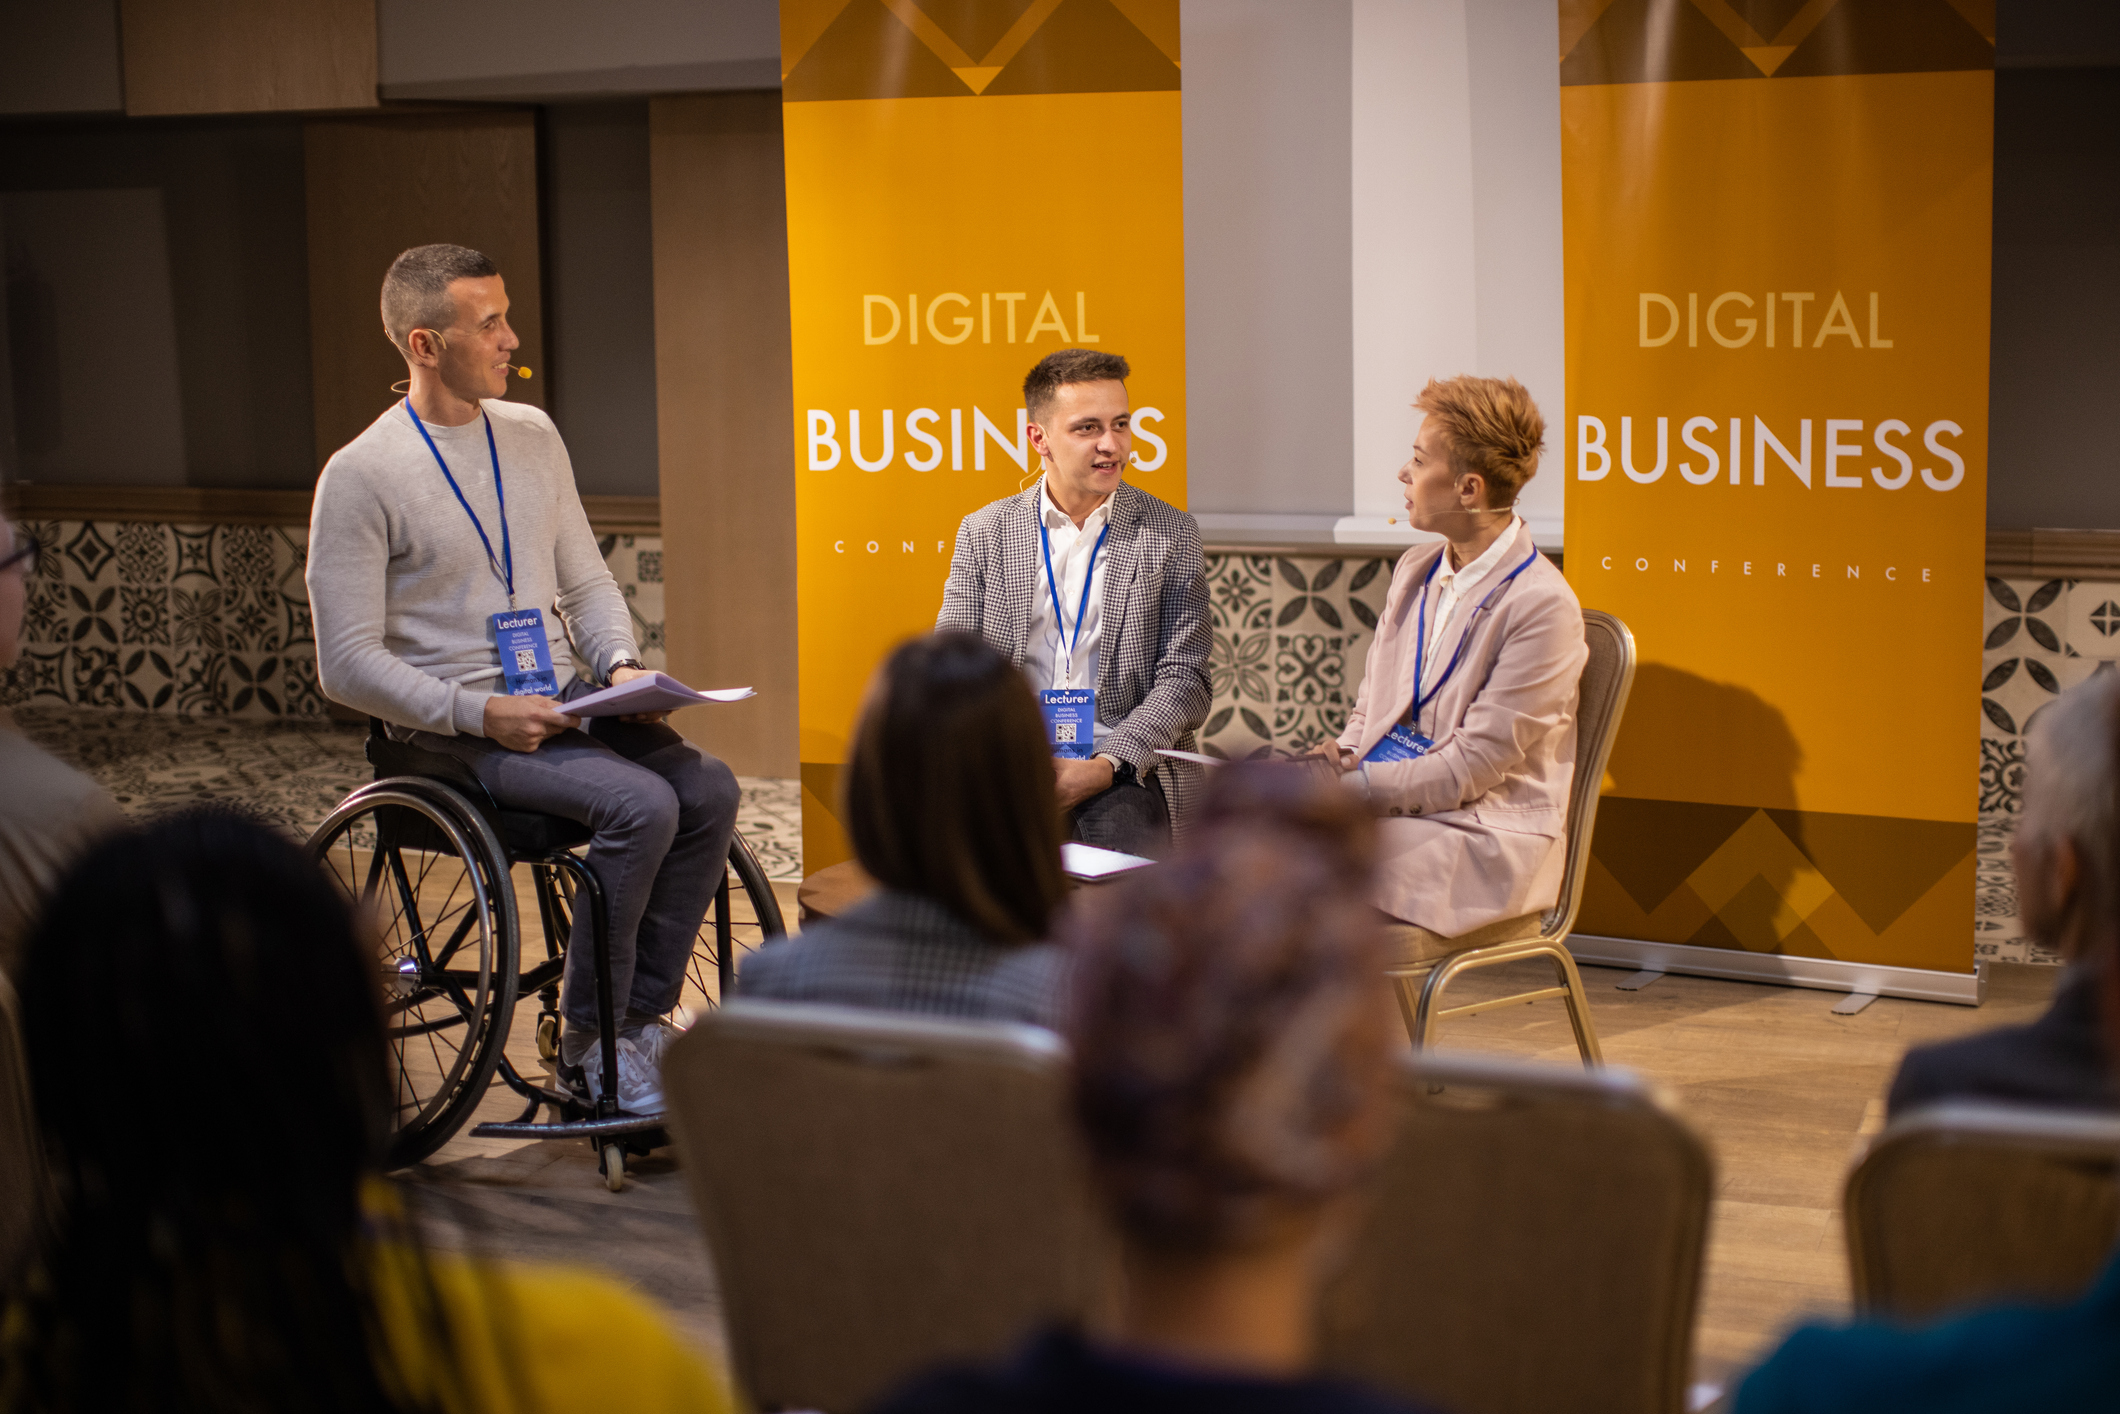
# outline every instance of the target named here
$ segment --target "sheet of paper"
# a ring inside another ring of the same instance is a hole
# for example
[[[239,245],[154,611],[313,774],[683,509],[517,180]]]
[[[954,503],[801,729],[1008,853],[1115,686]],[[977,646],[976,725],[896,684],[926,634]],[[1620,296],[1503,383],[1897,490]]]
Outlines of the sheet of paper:
[[[1156,754],[1172,759],[1213,767],[1218,767],[1228,764],[1224,759],[1201,753],[1170,749],[1157,749]]]
[[[1084,881],[1099,881],[1150,865],[1155,861],[1135,855],[1074,842],[1067,842],[1062,845],[1064,871],[1073,878]]]
[[[662,712],[699,704],[736,702],[755,696],[754,688],[746,687],[701,692],[690,688],[665,673],[655,672],[583,696],[562,704],[561,710],[571,715],[585,717],[603,717]]]

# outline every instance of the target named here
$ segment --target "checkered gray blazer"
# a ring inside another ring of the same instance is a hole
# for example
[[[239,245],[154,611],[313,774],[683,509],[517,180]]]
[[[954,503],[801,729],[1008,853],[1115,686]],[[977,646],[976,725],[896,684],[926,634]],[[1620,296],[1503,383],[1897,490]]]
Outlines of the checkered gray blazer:
[[[999,945],[931,899],[885,890],[864,899],[840,917],[813,923],[796,938],[770,942],[745,956],[736,989],[741,998],[850,1005],[973,1019],[1009,1020],[1056,1028],[1061,1020],[1067,988],[1066,957],[1057,944]]]
[[[1100,722],[1110,729],[1098,751],[1131,763],[1142,779],[1159,771],[1175,834],[1183,834],[1200,785],[1200,768],[1155,755],[1159,748],[1194,750],[1193,730],[1206,719],[1211,699],[1211,620],[1201,539],[1192,517],[1124,482],[1113,495],[1105,555],[1110,556],[1103,589],[1097,708]],[[1040,485],[969,514],[959,528],[937,628],[977,632],[1021,668],[1027,656],[1029,619],[1043,576],[1038,529]]]

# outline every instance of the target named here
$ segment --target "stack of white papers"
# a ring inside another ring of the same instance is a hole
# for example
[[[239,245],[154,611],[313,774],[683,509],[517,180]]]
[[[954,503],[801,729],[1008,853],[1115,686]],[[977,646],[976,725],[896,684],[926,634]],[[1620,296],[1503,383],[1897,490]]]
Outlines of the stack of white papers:
[[[656,671],[560,704],[560,711],[579,717],[604,717],[666,712],[696,704],[736,702],[755,696],[754,688],[748,687],[700,692],[692,689],[666,674]]]
[[[1089,882],[1105,880],[1153,864],[1151,859],[1070,841],[1062,845],[1064,872],[1074,879]]]

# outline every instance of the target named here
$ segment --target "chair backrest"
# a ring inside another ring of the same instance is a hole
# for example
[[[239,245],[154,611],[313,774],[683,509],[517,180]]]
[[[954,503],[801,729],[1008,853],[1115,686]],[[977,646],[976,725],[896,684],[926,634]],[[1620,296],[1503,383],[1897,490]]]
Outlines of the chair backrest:
[[[1711,1162],[1702,1142],[1646,1083],[1629,1073],[1417,1052],[1403,1062],[1399,1130],[1347,1265],[1327,1288],[1320,1314],[1321,1352],[1328,1367],[1459,1414],[1546,1414],[1554,1410],[1671,1414],[1683,1411],[1710,1202]]]
[[[2120,1229],[2120,1116],[1956,1101],[1914,1111],[1892,1122],[1849,1176],[1845,1197],[1846,1235],[1856,1304],[1882,1315],[1912,1320],[2008,1298],[2064,1299],[2080,1295],[2110,1256]]]
[[[937,1362],[999,1358],[1035,1323],[1088,1316],[1110,1270],[1066,1110],[1067,1050],[1058,1035],[1029,1026],[940,1020],[859,1009],[737,1000],[698,1023],[670,1050],[664,1070],[673,1128],[719,1278],[734,1372],[753,1407],[852,1411],[865,1406],[896,1382]]]
[[[28,1074],[21,1044],[14,989],[5,977],[0,975],[0,1196],[0,1285],[12,1279],[20,1262],[25,1259],[51,1207],[48,1172],[28,1090]]]
[[[1566,852],[1564,873],[1557,901],[1544,917],[1541,932],[1547,937],[1565,937],[1572,928],[1584,892],[1592,837],[1604,775],[1636,672],[1636,649],[1633,635],[1622,620],[1603,610],[1583,610],[1587,658],[1579,679],[1576,760],[1566,820]]]

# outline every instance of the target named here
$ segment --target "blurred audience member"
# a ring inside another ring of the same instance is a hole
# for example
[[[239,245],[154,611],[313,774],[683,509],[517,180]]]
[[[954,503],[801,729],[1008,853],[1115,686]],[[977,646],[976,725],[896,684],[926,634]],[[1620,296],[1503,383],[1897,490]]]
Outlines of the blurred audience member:
[[[2085,1294],[2068,1306],[2002,1305],[1923,1327],[1868,1320],[1839,1328],[1809,1327],[1799,1330],[1738,1389],[1734,1414],[1985,1414],[1989,1411],[2108,1410],[2120,1402],[2120,1257],[2113,1257]],[[2116,742],[2120,742],[2120,691],[2077,688],[2048,710],[2032,758],[2048,766],[2041,779],[2052,781],[2063,763],[2087,776],[2098,763],[2109,792]],[[2120,1050],[2120,973],[2112,947],[2104,943],[2077,964],[2091,980],[2087,1008],[2100,1019],[2105,1055]],[[2112,917],[2110,885],[2116,872],[2109,828],[2102,848],[2089,850],[2078,820],[2060,829],[2078,871],[2071,883]],[[2038,859],[2038,834],[2019,862]],[[2113,806],[2105,801],[2096,813],[2109,822]],[[2053,908],[2057,900],[2043,895],[2036,908]]]
[[[1076,954],[1070,1029],[1075,1052],[1075,1109],[1091,1161],[1093,1182],[1121,1238],[1127,1280],[1116,1329],[1108,1339],[1059,1329],[1037,1336],[1007,1365],[936,1373],[915,1381],[883,1404],[887,1414],[1242,1411],[1397,1411],[1406,1407],[1381,1393],[1310,1373],[1315,1293],[1389,1134],[1388,1073],[1394,1027],[1381,986],[1382,924],[1367,901],[1373,830],[1363,805],[1332,784],[1286,769],[1235,766],[1212,780],[1197,824],[1172,860],[1093,897],[1064,935]]]
[[[2120,932],[2120,819],[2116,819],[2116,790],[2120,790],[2120,737],[2120,677],[2109,674],[2088,679],[2042,710],[2033,721],[2027,755],[2023,813],[2011,842],[2020,916],[2031,936],[2067,959],[2051,1005],[2039,1020],[1909,1050],[1890,1091],[1889,1110],[1895,1114],[1928,1102],[1974,1098],[2082,1108],[2116,1109],[2120,1100],[2099,1015],[2098,969]]]
[[[884,887],[837,918],[812,925],[799,938],[765,947],[745,960],[738,987],[744,998],[833,1003],[943,1015],[1057,1024],[1062,983],[1061,954],[1046,938],[1066,888],[1060,860],[1061,826],[1042,715],[1025,679],[1001,653],[970,633],[950,631],[909,641],[894,652],[871,681],[845,772],[846,825],[859,864]]]
[[[393,1117],[388,1038],[374,952],[338,891],[292,842],[230,814],[190,813],[105,841],[60,881],[24,958],[24,1030],[36,1110],[62,1201],[56,1226],[19,1280],[0,1332],[0,1410],[489,1410],[586,1408],[619,1397],[629,1409],[727,1411],[730,1400],[712,1375],[639,1300],[595,1275],[481,1262],[424,1251],[404,1207],[376,1172]]]
[[[46,754],[21,734],[4,708],[0,711],[0,839],[0,972],[17,978],[24,935],[58,875],[92,840],[124,823],[123,815],[109,794],[87,777]],[[0,516],[0,671],[17,663],[28,582],[35,569],[40,547]]]

